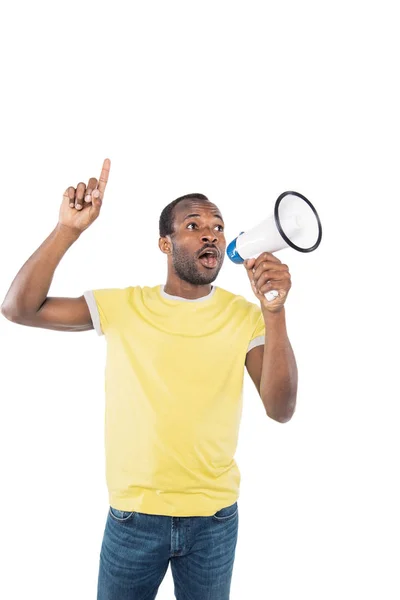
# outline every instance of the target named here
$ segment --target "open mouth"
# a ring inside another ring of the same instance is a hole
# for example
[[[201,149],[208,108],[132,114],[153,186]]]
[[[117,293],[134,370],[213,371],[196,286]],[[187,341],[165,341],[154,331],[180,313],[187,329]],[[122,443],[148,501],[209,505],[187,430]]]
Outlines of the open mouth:
[[[216,267],[218,262],[216,256],[210,254],[206,254],[199,258],[199,260],[204,267],[209,268],[214,268]]]
[[[211,269],[216,267],[218,263],[218,259],[219,253],[217,249],[215,248],[206,248],[201,254],[199,258],[199,260],[204,267]]]

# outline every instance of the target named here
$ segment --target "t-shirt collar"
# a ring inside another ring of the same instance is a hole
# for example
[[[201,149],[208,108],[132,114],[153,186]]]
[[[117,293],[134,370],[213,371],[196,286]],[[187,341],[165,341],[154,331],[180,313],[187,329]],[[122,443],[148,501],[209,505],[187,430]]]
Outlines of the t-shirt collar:
[[[188,302],[200,302],[211,298],[214,294],[217,286],[212,286],[212,288],[209,294],[203,297],[194,299],[189,299],[178,296],[172,295],[169,294],[164,291],[165,285],[161,283],[160,288],[160,292],[163,297],[172,300],[178,300]]]

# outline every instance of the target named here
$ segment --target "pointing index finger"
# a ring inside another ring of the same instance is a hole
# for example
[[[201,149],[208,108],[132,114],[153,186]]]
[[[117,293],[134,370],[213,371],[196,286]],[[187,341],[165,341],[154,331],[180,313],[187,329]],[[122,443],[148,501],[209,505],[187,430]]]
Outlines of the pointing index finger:
[[[108,158],[104,160],[100,176],[97,190],[98,189],[100,193],[100,197],[102,200],[106,186],[108,180],[111,162]]]

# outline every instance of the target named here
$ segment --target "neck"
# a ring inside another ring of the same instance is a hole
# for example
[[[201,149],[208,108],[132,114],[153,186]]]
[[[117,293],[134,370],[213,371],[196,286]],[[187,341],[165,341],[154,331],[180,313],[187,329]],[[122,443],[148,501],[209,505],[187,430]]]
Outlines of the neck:
[[[211,293],[213,287],[211,284],[199,285],[194,285],[182,280],[172,281],[168,278],[164,288],[165,293],[170,295],[177,296],[188,299],[195,299],[200,298],[206,296]]]

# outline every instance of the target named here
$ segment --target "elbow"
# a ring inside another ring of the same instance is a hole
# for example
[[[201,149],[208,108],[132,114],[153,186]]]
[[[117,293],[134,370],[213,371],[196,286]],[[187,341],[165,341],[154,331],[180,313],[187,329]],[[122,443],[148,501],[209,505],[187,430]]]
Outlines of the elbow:
[[[4,305],[2,303],[0,310],[1,310],[1,314],[8,320],[13,321],[14,318],[13,313],[11,310]]]
[[[270,418],[279,423],[285,423],[291,420],[293,413],[292,414],[288,414],[272,415],[267,413],[267,414]]]
[[[12,307],[5,305],[1,305],[1,306],[0,310],[2,315],[8,320],[15,323],[21,323],[21,315]]]
[[[266,413],[268,417],[275,421],[279,423],[286,423],[290,421],[295,411],[296,401],[295,397],[289,401],[283,406],[279,407],[280,406],[270,406],[266,405]]]

